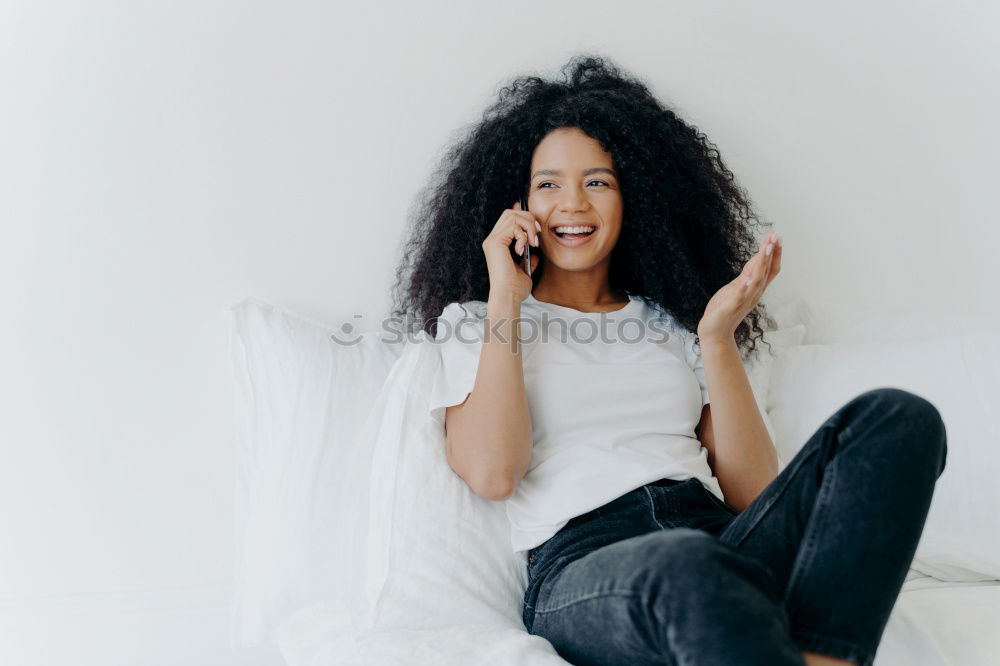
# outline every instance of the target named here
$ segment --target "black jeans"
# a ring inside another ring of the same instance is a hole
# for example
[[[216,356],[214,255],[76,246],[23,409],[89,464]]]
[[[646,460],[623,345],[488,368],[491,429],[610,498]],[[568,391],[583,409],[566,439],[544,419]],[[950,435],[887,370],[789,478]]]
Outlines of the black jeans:
[[[938,478],[944,470],[947,450],[945,427],[937,409],[928,400],[898,388],[878,388],[855,397],[825,421],[790,462],[742,513],[715,497],[698,479],[658,481],[641,487],[572,520],[546,542],[528,552],[528,581],[522,616],[529,633],[547,638],[562,657],[577,666],[593,665],[748,666],[804,665],[802,651],[819,653],[870,666],[914,556]]]

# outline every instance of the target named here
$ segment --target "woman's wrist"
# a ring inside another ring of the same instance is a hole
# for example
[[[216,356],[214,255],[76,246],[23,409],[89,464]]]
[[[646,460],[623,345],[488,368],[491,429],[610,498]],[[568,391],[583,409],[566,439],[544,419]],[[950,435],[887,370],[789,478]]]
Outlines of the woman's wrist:
[[[487,314],[490,318],[495,320],[502,317],[514,318],[520,315],[521,305],[522,301],[520,297],[512,292],[504,291],[491,291],[488,296],[487,305]]]
[[[520,347],[518,321],[521,315],[521,298],[514,293],[496,292],[491,292],[487,300],[486,335],[485,342],[507,346],[512,354],[517,354]]]

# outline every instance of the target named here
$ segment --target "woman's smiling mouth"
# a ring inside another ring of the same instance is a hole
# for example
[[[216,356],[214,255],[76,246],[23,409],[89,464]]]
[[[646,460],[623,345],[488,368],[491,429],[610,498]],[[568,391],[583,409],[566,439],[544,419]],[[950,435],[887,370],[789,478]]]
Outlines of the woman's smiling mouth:
[[[593,225],[559,225],[550,228],[550,232],[558,244],[571,248],[577,247],[586,243],[596,234],[597,227]]]

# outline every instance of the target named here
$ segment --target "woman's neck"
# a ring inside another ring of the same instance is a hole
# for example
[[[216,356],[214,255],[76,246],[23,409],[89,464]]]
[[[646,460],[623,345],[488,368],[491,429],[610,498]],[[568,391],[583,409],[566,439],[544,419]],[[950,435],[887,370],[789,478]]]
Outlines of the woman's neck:
[[[585,312],[598,312],[613,311],[630,302],[628,296],[623,292],[613,289],[605,284],[599,292],[589,292],[585,289],[572,289],[566,288],[559,290],[547,289],[540,283],[533,290],[531,294],[536,300]]]

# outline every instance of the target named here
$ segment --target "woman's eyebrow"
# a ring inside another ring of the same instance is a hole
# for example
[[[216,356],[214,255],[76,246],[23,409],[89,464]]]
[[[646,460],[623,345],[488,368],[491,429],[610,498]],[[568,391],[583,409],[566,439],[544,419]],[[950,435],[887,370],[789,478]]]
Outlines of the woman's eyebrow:
[[[614,170],[604,167],[594,167],[584,170],[582,173],[583,177],[595,173],[606,173],[616,178],[618,177]],[[543,175],[561,176],[564,173],[560,170],[546,169],[540,169],[533,174],[532,178],[536,178]]]

